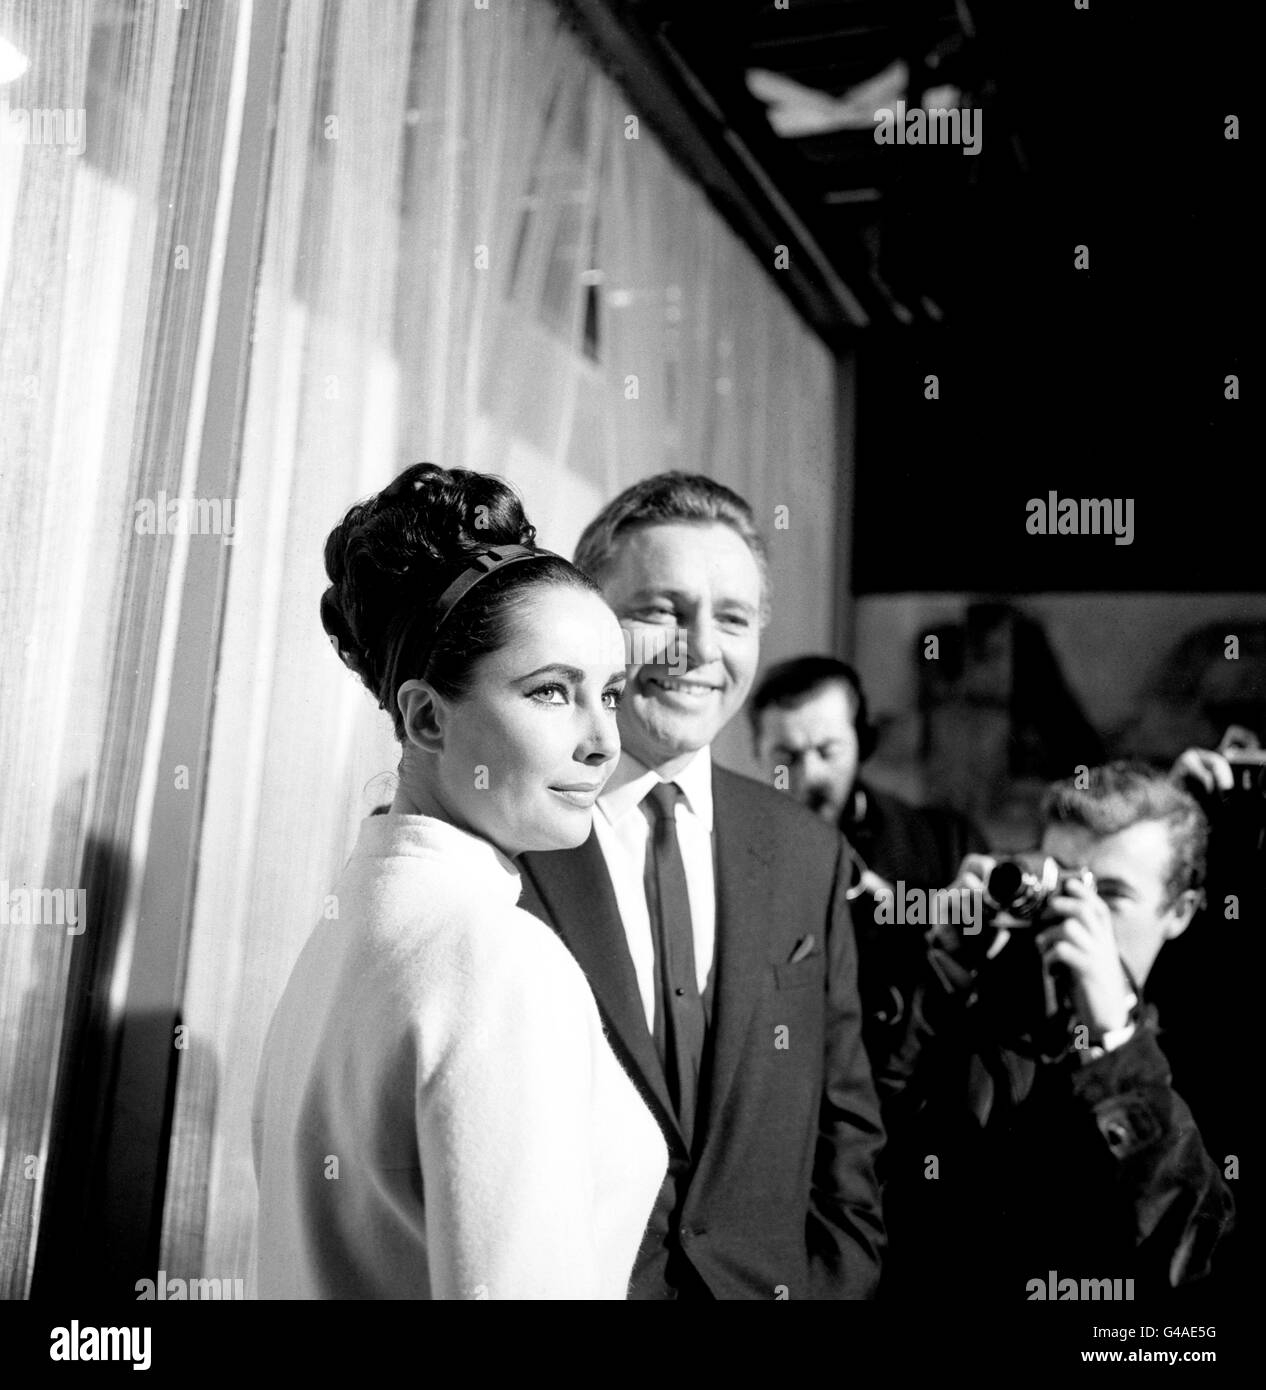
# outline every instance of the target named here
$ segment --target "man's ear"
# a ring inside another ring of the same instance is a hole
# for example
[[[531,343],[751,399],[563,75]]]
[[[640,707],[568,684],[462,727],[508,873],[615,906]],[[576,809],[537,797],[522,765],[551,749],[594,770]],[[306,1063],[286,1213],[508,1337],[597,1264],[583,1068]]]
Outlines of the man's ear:
[[[402,683],[397,693],[397,703],[402,717],[406,741],[423,752],[438,754],[443,752],[448,710],[446,703],[424,679],[411,679]]]
[[[1192,888],[1181,893],[1169,910],[1169,919],[1166,926],[1165,939],[1172,940],[1179,936],[1187,929],[1202,901],[1203,895],[1200,889]]]

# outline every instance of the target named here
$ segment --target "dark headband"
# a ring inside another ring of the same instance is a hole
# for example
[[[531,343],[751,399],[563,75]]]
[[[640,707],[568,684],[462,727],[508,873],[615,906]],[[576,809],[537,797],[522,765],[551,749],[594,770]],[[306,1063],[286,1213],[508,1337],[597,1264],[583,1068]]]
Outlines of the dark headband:
[[[507,565],[526,560],[560,558],[551,552],[515,544],[487,546],[471,557],[465,570],[445,588],[437,601],[429,640],[419,654],[416,669],[420,675],[425,672],[436,643],[440,628],[457,605],[477,583]],[[408,628],[406,627],[385,672],[385,678],[389,685],[394,684],[394,673]],[[380,708],[386,709],[390,691],[384,690],[380,695]]]

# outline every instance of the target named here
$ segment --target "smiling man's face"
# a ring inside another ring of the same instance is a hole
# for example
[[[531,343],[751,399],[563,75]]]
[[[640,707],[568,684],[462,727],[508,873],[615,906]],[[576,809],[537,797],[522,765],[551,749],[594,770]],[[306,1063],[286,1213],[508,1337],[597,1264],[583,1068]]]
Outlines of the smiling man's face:
[[[668,779],[676,775],[698,750],[708,745],[744,703],[758,667],[762,582],[757,560],[743,538],[725,523],[671,523],[640,526],[619,537],[612,563],[602,579],[603,593],[630,638],[631,651],[639,658],[658,645],[662,658],[631,665],[618,721],[624,749]],[[684,642],[685,671],[680,658]]]

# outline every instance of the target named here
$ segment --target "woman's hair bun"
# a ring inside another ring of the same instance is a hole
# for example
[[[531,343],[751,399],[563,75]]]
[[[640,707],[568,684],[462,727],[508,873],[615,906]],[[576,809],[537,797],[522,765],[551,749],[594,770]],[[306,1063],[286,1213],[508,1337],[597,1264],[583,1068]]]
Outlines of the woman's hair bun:
[[[353,505],[327,538],[324,559],[330,585],[320,600],[321,623],[344,661],[379,700],[387,698],[383,686],[392,649],[404,625],[435,604],[444,590],[485,546],[505,544],[535,545],[535,533],[514,490],[500,478],[459,469],[447,470],[430,463],[417,463],[404,470],[388,487],[365,502]]]
[[[362,673],[364,658],[342,611],[336,586],[332,585],[322,594],[320,602],[320,613],[323,626],[341,660],[358,675]]]

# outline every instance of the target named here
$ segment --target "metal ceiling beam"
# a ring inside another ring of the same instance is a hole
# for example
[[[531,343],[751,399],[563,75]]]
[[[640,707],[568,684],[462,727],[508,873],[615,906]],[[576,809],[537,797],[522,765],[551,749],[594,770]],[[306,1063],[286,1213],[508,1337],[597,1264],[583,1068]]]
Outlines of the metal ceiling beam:
[[[744,135],[736,130],[681,54],[643,24],[636,7],[625,0],[557,0],[560,9],[634,105],[639,116],[657,132],[674,161],[701,187],[734,230],[752,247],[762,265],[807,321],[833,347],[838,348],[871,320],[865,308],[841,277],[813,233]],[[788,247],[788,269],[774,270],[774,247]]]

